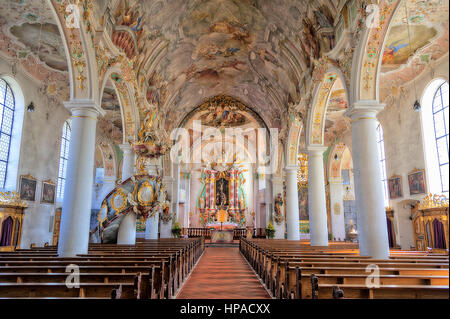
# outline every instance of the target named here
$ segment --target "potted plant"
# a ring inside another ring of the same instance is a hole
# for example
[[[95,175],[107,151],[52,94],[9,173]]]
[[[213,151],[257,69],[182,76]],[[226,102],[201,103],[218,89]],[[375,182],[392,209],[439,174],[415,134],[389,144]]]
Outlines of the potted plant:
[[[182,231],[180,226],[178,222],[174,222],[172,226],[172,227],[171,231],[174,238],[180,238],[181,234],[181,230]]]
[[[273,239],[275,234],[275,230],[273,225],[272,222],[269,222],[269,224],[267,228],[266,229],[266,234],[267,238],[272,239]]]

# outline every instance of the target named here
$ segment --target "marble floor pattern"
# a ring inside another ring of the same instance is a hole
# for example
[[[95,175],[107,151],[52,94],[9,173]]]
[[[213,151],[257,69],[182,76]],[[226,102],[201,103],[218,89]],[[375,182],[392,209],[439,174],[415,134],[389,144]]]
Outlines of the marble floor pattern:
[[[237,248],[231,247],[228,248],[208,247],[193,271],[191,275],[185,283],[178,295],[176,299],[270,299],[269,295],[260,282]]]

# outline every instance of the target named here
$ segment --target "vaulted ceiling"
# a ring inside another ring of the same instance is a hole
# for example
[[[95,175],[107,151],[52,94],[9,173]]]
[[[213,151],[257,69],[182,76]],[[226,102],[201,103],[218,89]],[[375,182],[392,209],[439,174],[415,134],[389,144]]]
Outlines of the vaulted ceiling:
[[[315,61],[335,47],[334,38],[335,26],[346,0],[149,0],[82,0],[92,9],[90,15],[103,26],[113,25],[111,38],[119,53],[133,60],[139,83],[142,87],[148,102],[157,108],[166,128],[170,129],[180,124],[188,114],[209,98],[224,95],[238,99],[259,115],[267,126],[281,128],[287,120],[289,105],[296,105],[311,89],[311,77]],[[22,66],[25,71],[42,83],[43,92],[62,101],[67,100],[69,83],[65,56],[52,11],[47,1],[37,0],[0,0],[0,56]],[[409,48],[409,41],[405,41],[405,11],[401,8],[396,14],[388,40],[382,68],[381,95],[383,100],[417,75],[424,65],[448,53],[448,0],[419,1],[406,0],[412,31],[412,52]],[[326,123],[326,140],[330,142],[349,128],[340,118],[345,100],[342,88],[337,83],[333,93],[331,107],[327,113],[331,116]],[[106,132],[113,131],[117,141],[120,113],[116,106],[118,102],[112,86],[108,84],[102,104],[108,111],[105,118],[100,125]],[[359,6],[364,1],[356,0]]]
[[[330,50],[332,46],[318,33],[319,29],[331,31],[337,10],[337,1],[251,0],[177,0],[171,1],[123,0],[109,6],[117,26],[117,35],[112,39],[131,57],[136,56],[139,73],[148,87],[147,101],[158,106],[167,117],[165,122],[176,124],[191,110],[208,97],[225,94],[239,99],[259,113],[269,125],[280,128],[282,119],[289,103],[298,103],[306,82],[313,68],[313,60],[318,60],[322,54]],[[120,26],[133,30],[131,36],[120,30]],[[106,9],[98,3],[97,11],[99,15]]]

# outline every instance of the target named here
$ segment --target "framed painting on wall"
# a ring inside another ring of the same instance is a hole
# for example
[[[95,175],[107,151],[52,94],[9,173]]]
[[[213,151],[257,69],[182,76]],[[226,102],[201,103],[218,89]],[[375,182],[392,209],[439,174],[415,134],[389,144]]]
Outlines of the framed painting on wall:
[[[36,193],[37,180],[32,176],[29,174],[25,175],[21,175],[20,178],[20,198],[24,200],[31,201],[35,201]]]
[[[415,169],[417,170],[415,170],[408,174],[408,181],[410,193],[410,195],[425,194],[426,192],[425,172],[423,169],[419,170]]]
[[[55,202],[56,188],[56,184],[54,183],[50,180],[46,181],[43,181],[42,184],[41,203],[52,204],[56,203]]]
[[[402,180],[401,176],[399,176],[395,175],[388,179],[389,193],[389,195],[390,199],[394,199],[403,197],[402,184]]]

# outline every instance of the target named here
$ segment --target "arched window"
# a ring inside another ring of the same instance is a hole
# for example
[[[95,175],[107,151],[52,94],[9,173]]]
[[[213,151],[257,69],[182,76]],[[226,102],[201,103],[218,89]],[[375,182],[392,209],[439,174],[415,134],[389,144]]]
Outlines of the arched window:
[[[445,82],[439,86],[434,95],[432,111],[437,154],[441,187],[442,193],[449,193],[449,125],[448,121],[449,113],[449,86],[447,82]]]
[[[15,99],[14,94],[11,88],[8,83],[4,80],[0,78],[0,147],[0,188],[4,188],[8,172],[8,168],[10,153],[14,119],[15,103]]]
[[[428,183],[428,190],[430,193],[443,194],[448,196],[449,192],[449,84],[444,80],[439,79],[431,82],[426,89],[422,99],[422,128],[424,143],[424,148],[426,163],[426,175]]]
[[[67,165],[69,152],[69,148],[71,131],[71,126],[70,119],[64,123],[61,140],[60,158],[59,165],[58,177],[57,190],[57,197],[59,201],[63,200],[65,184]]]
[[[377,141],[380,158],[382,173],[381,179],[383,184],[384,192],[384,199],[385,207],[389,207],[389,200],[388,185],[386,169],[386,163],[385,148],[384,143],[383,130],[381,124],[379,123],[377,127]]]

